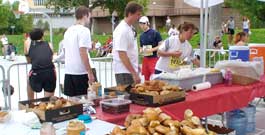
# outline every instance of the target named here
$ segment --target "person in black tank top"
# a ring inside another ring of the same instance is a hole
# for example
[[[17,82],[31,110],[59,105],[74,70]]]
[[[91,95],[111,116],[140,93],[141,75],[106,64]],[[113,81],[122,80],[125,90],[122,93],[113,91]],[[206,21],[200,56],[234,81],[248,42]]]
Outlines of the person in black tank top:
[[[30,34],[31,42],[27,45],[26,46],[26,50],[25,54],[27,57],[28,62],[32,64],[32,67],[29,73],[28,92],[28,99],[34,99],[34,92],[41,92],[43,88],[45,92],[45,97],[53,96],[56,86],[56,75],[53,62],[52,63],[53,53],[52,48],[48,42],[42,40],[43,36],[43,32],[41,29],[37,28],[30,32]]]

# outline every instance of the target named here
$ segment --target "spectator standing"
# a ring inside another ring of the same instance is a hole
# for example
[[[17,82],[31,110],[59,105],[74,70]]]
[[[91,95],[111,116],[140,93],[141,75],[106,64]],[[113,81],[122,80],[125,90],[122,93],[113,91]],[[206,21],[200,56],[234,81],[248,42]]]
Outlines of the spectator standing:
[[[172,36],[165,40],[158,50],[159,59],[156,64],[155,69],[155,74],[159,74],[163,72],[168,72],[172,73],[180,68],[181,65],[188,59],[192,57],[192,47],[188,41],[189,40],[191,39],[195,32],[197,32],[197,29],[194,24],[185,22],[187,23],[185,23],[180,25],[178,29],[181,33],[177,36]],[[199,65],[199,61],[198,59],[194,59],[192,60],[191,60],[194,64],[198,66]]]
[[[171,26],[171,20],[169,16],[167,16],[166,22],[166,26],[167,30],[169,30]]]
[[[235,22],[233,17],[231,16],[227,23],[228,27],[228,35],[229,33],[228,38],[228,44],[231,45],[232,45],[233,38],[235,31]]]
[[[172,26],[169,30],[168,33],[169,36],[179,35],[179,32],[173,23]]]
[[[250,20],[245,16],[244,15],[242,22],[243,20],[242,24],[243,32],[245,32],[247,35],[250,34]]]
[[[8,39],[4,33],[1,38],[2,46],[2,53],[4,57],[5,60],[7,53],[6,55],[7,51],[8,43]]]
[[[234,44],[239,46],[243,46],[247,45],[248,37],[247,33],[243,32],[240,32],[236,34]]]
[[[16,53],[16,48],[14,44],[13,43],[9,43],[7,50],[7,56],[9,56],[9,58],[8,59],[12,61],[16,60],[15,59],[15,55],[17,52]]]
[[[44,90],[44,96],[47,97],[53,96],[56,86],[56,75],[54,65],[52,61],[53,55],[53,49],[52,45],[45,41],[43,41],[43,35],[44,33],[42,29],[36,28],[29,34],[30,36],[31,41],[26,43],[24,49],[25,47],[25,56],[27,57],[28,63],[32,63],[32,67],[29,73],[29,79],[27,88],[28,90],[28,99],[34,99],[34,92],[41,92],[43,88]]]
[[[67,29],[67,30],[64,35],[64,42],[63,42],[65,50],[65,71],[64,90],[64,94],[68,96],[75,96],[87,94],[88,84],[90,84],[95,81],[95,78],[93,74],[88,55],[88,50],[92,47],[90,31],[87,27],[84,27],[89,24],[90,20],[91,13],[89,9],[87,7],[81,6],[76,9],[75,13],[76,23]]]
[[[150,76],[155,73],[154,72],[155,65],[158,59],[157,52],[159,46],[162,42],[162,39],[160,33],[151,28],[150,27],[149,19],[145,16],[142,16],[139,21],[139,25],[143,32],[140,36],[140,52],[144,54],[144,56],[142,66],[142,74],[144,75],[145,79],[146,80],[150,80]]]
[[[128,84],[140,83],[141,80],[140,80],[138,68],[139,68],[138,63],[138,53],[137,38],[137,34],[132,25],[134,23],[138,21],[140,17],[143,10],[143,7],[137,3],[133,2],[129,2],[126,6],[125,11],[125,19],[121,21],[115,29],[113,33],[113,66],[117,85]]]

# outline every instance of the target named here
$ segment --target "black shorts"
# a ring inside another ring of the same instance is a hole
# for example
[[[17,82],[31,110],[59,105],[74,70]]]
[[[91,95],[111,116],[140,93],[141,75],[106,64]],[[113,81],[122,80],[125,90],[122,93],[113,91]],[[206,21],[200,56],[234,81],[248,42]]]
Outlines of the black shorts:
[[[87,74],[79,75],[75,75],[65,74],[64,85],[64,94],[68,96],[74,96],[83,95],[87,94],[88,84],[88,76]]]
[[[128,73],[118,73],[120,74],[115,74],[115,77],[117,85],[130,85],[134,83],[134,81],[132,75]]]
[[[228,34],[233,35],[234,35],[235,32],[234,29],[229,29],[228,27]]]
[[[29,74],[29,83],[33,91],[37,92],[41,92],[43,88],[45,92],[51,92],[51,93],[55,91],[56,85],[56,74],[54,69],[47,69],[43,70],[31,70]]]

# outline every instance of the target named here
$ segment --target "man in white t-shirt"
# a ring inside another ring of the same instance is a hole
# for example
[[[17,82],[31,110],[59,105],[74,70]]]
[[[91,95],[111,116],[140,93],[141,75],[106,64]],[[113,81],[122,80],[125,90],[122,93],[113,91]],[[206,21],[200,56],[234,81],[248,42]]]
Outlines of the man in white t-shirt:
[[[92,48],[91,43],[91,39],[90,30],[86,27],[85,27],[89,22],[91,14],[89,9],[87,7],[81,6],[75,11],[76,22],[73,26],[69,27],[65,33],[63,42],[65,50],[65,71],[64,90],[64,94],[68,96],[75,96],[87,94],[87,92],[88,84],[94,82],[95,78],[92,71],[88,56],[88,49]]]
[[[2,46],[3,44],[2,49],[2,53],[4,56],[4,60],[7,54],[5,53],[7,53],[8,43],[8,39],[4,33],[1,38]]]
[[[138,50],[137,43],[136,39],[137,39],[136,31],[133,29],[132,24],[136,22],[137,22],[141,15],[142,10],[143,10],[142,6],[134,2],[129,2],[126,7],[125,10],[125,19],[121,21],[117,27],[115,29],[113,33],[113,64],[115,75],[117,85],[127,84],[140,83],[141,80],[140,80],[138,68]]]

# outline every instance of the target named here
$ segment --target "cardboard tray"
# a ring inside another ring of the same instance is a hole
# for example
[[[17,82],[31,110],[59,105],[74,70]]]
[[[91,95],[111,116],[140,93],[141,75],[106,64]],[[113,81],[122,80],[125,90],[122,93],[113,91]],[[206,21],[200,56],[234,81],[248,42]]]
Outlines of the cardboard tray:
[[[81,104],[77,104],[67,107],[63,107],[58,109],[43,111],[37,109],[31,108],[29,108],[30,104],[37,102],[47,102],[49,101],[49,97],[45,98],[35,99],[33,100],[19,101],[19,109],[22,110],[26,109],[27,111],[31,111],[37,114],[37,115],[42,122],[51,122],[56,123],[67,120],[75,118],[79,115],[83,113],[83,105]]]
[[[242,75],[232,74],[232,83],[235,84],[244,85],[248,85],[253,83],[258,82],[258,80],[243,76]]]
[[[160,95],[154,96],[142,94],[134,93],[131,92],[130,95],[130,100],[134,101],[133,102],[133,103],[146,106],[156,107],[164,105],[178,102],[186,100],[185,99],[185,91],[183,90],[181,90],[177,92],[173,92],[169,94],[164,95]]]

